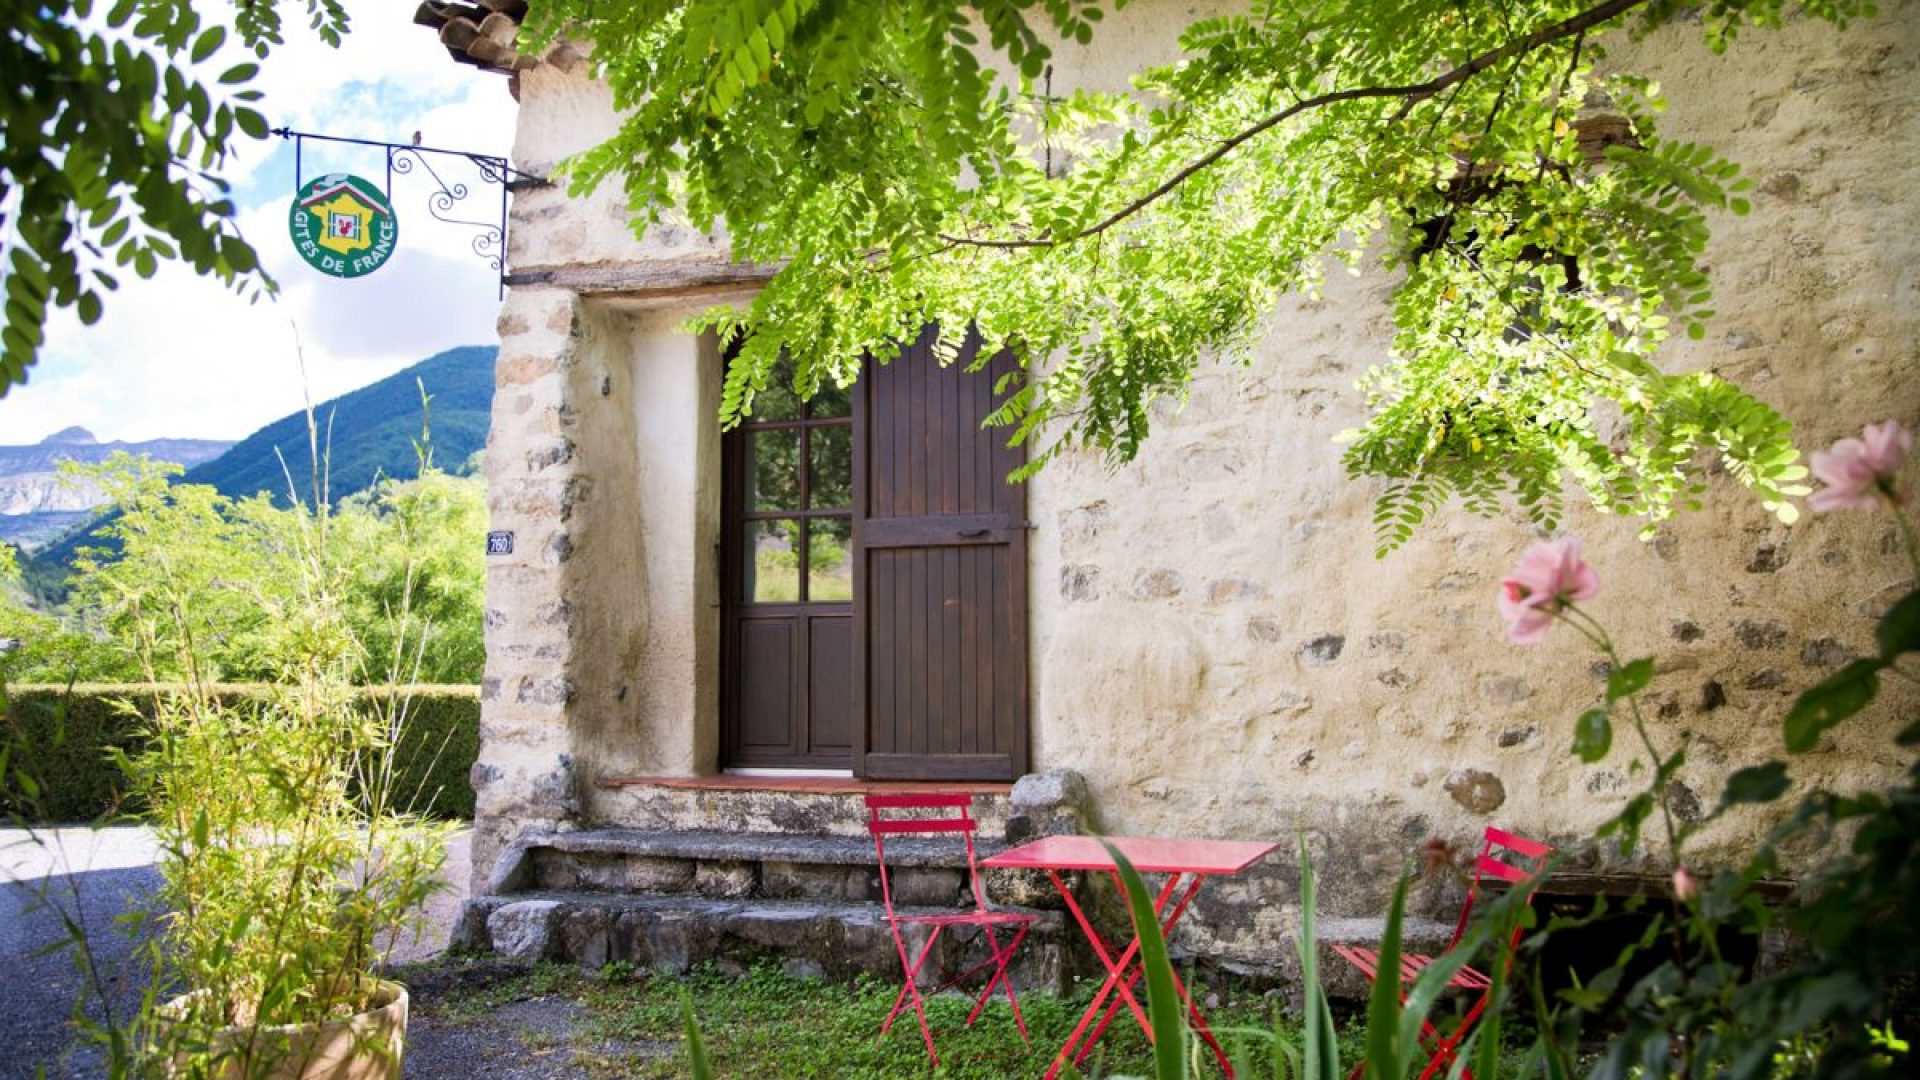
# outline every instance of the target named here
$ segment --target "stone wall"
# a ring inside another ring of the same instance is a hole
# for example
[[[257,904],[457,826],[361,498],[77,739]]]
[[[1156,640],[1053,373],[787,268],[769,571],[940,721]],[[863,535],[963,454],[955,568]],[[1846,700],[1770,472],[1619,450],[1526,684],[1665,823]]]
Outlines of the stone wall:
[[[1466,844],[1488,823],[1566,842],[1610,815],[1634,788],[1622,748],[1590,768],[1569,755],[1572,718],[1601,691],[1591,652],[1565,632],[1532,649],[1508,645],[1493,606],[1496,584],[1530,537],[1522,521],[1441,513],[1401,552],[1376,562],[1369,514],[1377,489],[1344,478],[1334,436],[1364,419],[1354,381],[1388,346],[1387,278],[1335,276],[1322,299],[1282,298],[1250,368],[1206,367],[1183,410],[1164,409],[1139,461],[1115,473],[1093,458],[1064,458],[1031,483],[1034,763],[1085,774],[1106,829],[1308,840],[1335,914],[1374,912],[1402,864],[1433,837]],[[712,767],[717,693],[710,552],[718,459],[712,349],[676,326],[717,292],[663,287],[608,300],[537,283],[514,289],[501,318],[500,390],[488,463],[496,526],[518,531],[516,555],[492,563],[480,853],[520,826],[577,816],[618,821],[623,805],[589,783],[610,771],[693,773]],[[1807,450],[1887,416],[1920,419],[1920,4],[1905,0],[1843,32],[1804,22],[1749,34],[1716,59],[1687,24],[1614,48],[1621,61],[1644,55],[1672,101],[1664,131],[1721,147],[1758,181],[1752,216],[1717,220],[1710,257],[1719,313],[1708,341],[1676,344],[1664,357],[1668,371],[1719,370],[1795,419]],[[1730,771],[1775,753],[1786,702],[1870,642],[1873,617],[1909,580],[1885,521],[1857,513],[1780,526],[1730,481],[1719,482],[1701,512],[1684,513],[1644,544],[1635,521],[1569,515],[1604,583],[1593,609],[1629,654],[1660,652],[1664,666],[1651,694],[1656,738],[1695,740],[1682,784],[1704,811]],[[674,270],[721,265],[722,246],[672,225],[634,241],[617,191],[576,201],[553,189],[516,198],[511,258],[516,273]],[[573,61],[522,73],[519,166],[538,172],[611,129],[606,96]],[[1247,963],[1278,962],[1294,915],[1290,858],[1202,900],[1191,940]],[[1057,64],[1054,91],[1113,82],[1146,55],[1166,56],[1191,3],[1135,3],[1103,29],[1093,52]],[[1891,772],[1886,711],[1840,729],[1795,772],[1844,787]],[[1726,857],[1750,847],[1764,823],[1750,815],[1714,824],[1704,849]]]

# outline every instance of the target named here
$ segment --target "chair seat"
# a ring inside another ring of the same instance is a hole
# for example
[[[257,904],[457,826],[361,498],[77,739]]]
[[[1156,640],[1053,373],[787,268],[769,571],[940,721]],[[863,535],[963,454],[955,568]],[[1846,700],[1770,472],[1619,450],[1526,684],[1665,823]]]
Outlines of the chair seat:
[[[1379,951],[1348,945],[1337,944],[1331,946],[1334,952],[1361,970],[1371,982],[1377,977],[1379,965]],[[1427,954],[1407,953],[1400,956],[1401,983],[1412,983],[1435,958]],[[1469,966],[1464,966],[1446,983],[1450,987],[1473,989],[1488,989],[1492,981],[1484,974]]]
[[[1020,925],[1033,923],[1036,918],[1035,914],[989,910],[931,913],[897,912],[897,921],[901,923],[940,926],[969,925]]]

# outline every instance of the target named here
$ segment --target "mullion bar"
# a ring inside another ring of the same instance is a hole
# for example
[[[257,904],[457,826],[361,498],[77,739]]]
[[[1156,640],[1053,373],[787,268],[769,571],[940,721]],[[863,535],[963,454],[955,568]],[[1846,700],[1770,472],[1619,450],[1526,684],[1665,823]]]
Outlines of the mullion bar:
[[[803,514],[809,509],[810,451],[810,437],[811,425],[801,427],[796,467],[798,471],[798,508]],[[804,518],[795,525],[799,535],[798,582],[797,597],[802,604],[808,602],[810,594],[810,531]]]

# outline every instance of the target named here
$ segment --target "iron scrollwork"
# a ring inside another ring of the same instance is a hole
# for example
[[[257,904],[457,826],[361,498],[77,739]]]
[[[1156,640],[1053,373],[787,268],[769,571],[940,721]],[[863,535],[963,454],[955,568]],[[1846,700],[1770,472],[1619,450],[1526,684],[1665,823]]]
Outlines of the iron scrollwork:
[[[387,175],[386,194],[391,202],[393,175],[411,175],[418,169],[431,179],[435,189],[427,196],[430,216],[444,223],[479,230],[470,241],[470,250],[499,275],[504,294],[506,241],[510,192],[531,187],[547,186],[548,180],[514,169],[505,157],[417,145],[376,141],[344,138],[293,131],[283,126],[272,133],[295,141],[295,190],[302,182],[304,141],[313,140],[382,148],[386,156]],[[497,186],[501,192],[497,220],[485,220],[461,215],[462,204],[476,193],[466,182],[448,182],[427,155],[462,159],[475,169],[483,186]]]

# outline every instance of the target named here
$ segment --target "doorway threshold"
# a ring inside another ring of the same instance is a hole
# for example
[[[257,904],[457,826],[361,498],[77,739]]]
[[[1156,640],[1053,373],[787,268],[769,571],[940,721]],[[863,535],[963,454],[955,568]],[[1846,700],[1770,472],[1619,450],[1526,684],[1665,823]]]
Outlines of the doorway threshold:
[[[741,775],[730,772],[693,777],[637,776],[602,776],[595,785],[604,790],[637,787],[707,791],[785,791],[824,794],[909,793],[967,793],[983,795],[1009,794],[1014,786],[1008,782],[984,781],[905,781],[860,779],[844,773],[826,776],[796,776],[787,770],[779,770],[777,775]]]
[[[722,770],[722,775],[729,776],[772,779],[787,778],[823,778],[852,779],[854,775],[851,769],[785,768],[767,767],[731,767]]]

